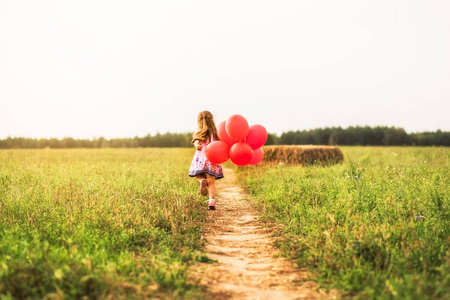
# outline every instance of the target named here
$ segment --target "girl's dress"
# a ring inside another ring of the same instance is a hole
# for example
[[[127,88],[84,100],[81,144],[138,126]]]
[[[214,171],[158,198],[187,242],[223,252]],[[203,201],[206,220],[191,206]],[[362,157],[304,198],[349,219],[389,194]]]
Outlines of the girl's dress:
[[[214,164],[209,161],[206,157],[205,153],[206,147],[209,143],[209,141],[205,142],[201,142],[202,148],[200,151],[198,149],[195,153],[189,170],[189,176],[194,177],[198,175],[206,173],[215,177],[216,180],[224,177],[223,173],[222,164]],[[214,141],[213,137],[211,137],[210,141]]]

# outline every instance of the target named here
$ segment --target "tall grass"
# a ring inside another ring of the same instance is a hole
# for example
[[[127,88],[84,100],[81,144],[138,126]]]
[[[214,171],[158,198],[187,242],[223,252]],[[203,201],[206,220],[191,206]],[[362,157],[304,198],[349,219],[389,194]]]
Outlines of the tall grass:
[[[8,150],[0,151],[0,299],[50,298],[54,299],[108,298],[147,298],[161,296],[177,297],[198,296],[200,291],[188,282],[185,275],[187,267],[191,262],[205,259],[199,250],[201,226],[205,219],[205,207],[194,182],[187,174],[193,150],[187,149],[135,149],[119,150],[104,149],[100,150]]]
[[[283,225],[279,233],[282,238],[278,244],[285,255],[296,260],[302,266],[308,267],[316,280],[329,287],[334,286],[350,295],[363,299],[450,299],[450,181],[449,160],[450,149],[420,148],[343,147],[345,163],[331,166],[287,167],[270,168],[266,167],[246,168],[241,171],[249,192],[260,202],[267,218]]]

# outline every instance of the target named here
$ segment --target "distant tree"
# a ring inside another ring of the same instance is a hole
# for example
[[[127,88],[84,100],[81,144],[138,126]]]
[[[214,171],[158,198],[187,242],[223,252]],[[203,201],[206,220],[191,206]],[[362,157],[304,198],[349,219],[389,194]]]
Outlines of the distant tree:
[[[59,140],[55,138],[52,138],[48,140],[48,144],[50,148],[56,149],[61,148],[60,142]]]
[[[450,146],[450,132],[442,132],[441,130],[437,130],[435,134],[434,135],[434,145],[445,146]]]
[[[279,141],[278,141],[279,139],[277,135],[273,133],[268,133],[268,138],[266,142],[266,145],[277,145]]]
[[[63,148],[78,148],[79,146],[79,142],[74,139],[70,137],[66,137],[61,141],[61,145],[63,145]]]
[[[97,139],[94,139],[93,144],[94,144],[94,148],[102,148],[106,147],[106,139],[102,137],[101,137]]]
[[[289,131],[285,133],[282,133],[279,139],[280,143],[280,144],[287,145],[292,145],[294,144],[294,140],[296,133],[293,132],[293,131]]]
[[[391,128],[386,128],[384,132],[384,136],[382,141],[384,146],[385,145],[387,146],[392,145],[405,145],[407,144],[408,136],[404,129],[400,128],[390,127]]]
[[[328,143],[326,144],[332,145],[336,145],[343,144],[345,139],[345,134],[344,130],[340,127],[336,127],[338,128],[332,128]]]

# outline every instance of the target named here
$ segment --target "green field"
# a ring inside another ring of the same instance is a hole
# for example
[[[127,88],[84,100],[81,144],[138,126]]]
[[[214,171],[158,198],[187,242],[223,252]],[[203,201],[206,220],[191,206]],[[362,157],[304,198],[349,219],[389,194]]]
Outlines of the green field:
[[[422,148],[342,147],[346,162],[334,166],[286,167],[282,165],[275,167],[246,168],[240,173],[246,183],[248,191],[260,203],[267,220],[281,224],[283,229],[276,232],[282,239],[278,243],[284,254],[309,269],[321,284],[329,287],[333,286],[344,292],[362,299],[450,299],[450,175],[448,158],[450,149]]]
[[[185,274],[188,263],[206,259],[199,250],[201,225],[205,220],[206,204],[198,193],[196,181],[186,176],[193,153],[193,149],[135,149],[121,150],[105,149],[101,150],[0,150],[0,299],[50,298],[55,299],[78,299],[88,295],[91,299],[111,297],[115,299],[130,298],[146,298],[159,295],[184,296],[196,297],[201,291],[187,281]]]
[[[155,297],[198,298],[204,295],[202,289],[186,277],[187,267],[194,262],[207,261],[201,250],[200,234],[206,220],[206,201],[199,195],[197,181],[186,176],[194,149],[146,149],[40,150],[0,150],[0,299],[48,299],[115,298],[139,299]],[[448,159],[450,148],[416,148],[344,147],[345,163],[332,166],[287,167],[283,165],[268,167],[263,166],[243,168],[238,171],[247,190],[270,224],[279,223],[283,229],[277,231],[278,245],[285,255],[295,260],[302,267],[308,267],[315,279],[325,287],[336,287],[346,295],[362,298],[443,299],[450,296],[450,175]]]

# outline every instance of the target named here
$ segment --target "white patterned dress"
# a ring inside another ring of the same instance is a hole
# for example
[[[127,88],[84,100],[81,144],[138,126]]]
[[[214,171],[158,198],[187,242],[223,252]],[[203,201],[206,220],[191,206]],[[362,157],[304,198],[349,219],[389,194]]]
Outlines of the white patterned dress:
[[[223,173],[222,164],[214,164],[209,161],[205,155],[206,147],[209,143],[209,141],[199,143],[203,146],[201,150],[196,151],[192,160],[189,171],[189,176],[194,177],[197,175],[206,174],[204,173],[214,176],[216,180],[224,177]],[[214,141],[213,137],[211,137],[211,141]]]

